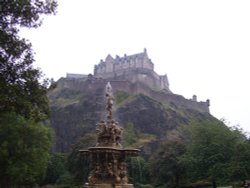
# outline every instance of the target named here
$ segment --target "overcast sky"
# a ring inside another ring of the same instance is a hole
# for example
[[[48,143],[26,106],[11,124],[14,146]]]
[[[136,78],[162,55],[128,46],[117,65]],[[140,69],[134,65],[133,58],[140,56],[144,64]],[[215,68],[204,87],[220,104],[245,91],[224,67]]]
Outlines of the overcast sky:
[[[45,17],[43,25],[39,29],[23,30],[22,34],[32,42],[36,60],[35,65],[41,68],[47,77],[57,79],[65,77],[67,73],[80,73],[84,74],[93,73],[93,66],[99,63],[100,59],[105,59],[108,54],[121,56],[125,54],[130,55],[143,52],[146,47],[148,54],[155,66],[155,71],[159,74],[167,74],[172,92],[182,95],[186,98],[191,98],[193,94],[197,95],[199,101],[211,100],[210,112],[219,119],[225,118],[231,126],[239,124],[244,130],[250,132],[250,90],[249,86],[250,76],[249,72],[250,56],[250,0],[172,0],[87,0],[58,0],[59,6],[57,15]]]

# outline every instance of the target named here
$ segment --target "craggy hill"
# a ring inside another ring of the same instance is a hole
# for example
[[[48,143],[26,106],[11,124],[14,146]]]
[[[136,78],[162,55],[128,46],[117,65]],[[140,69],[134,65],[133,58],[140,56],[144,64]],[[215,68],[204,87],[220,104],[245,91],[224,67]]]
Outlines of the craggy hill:
[[[216,119],[209,113],[208,103],[185,99],[184,97],[167,92],[153,90],[146,85],[139,82],[133,83],[129,81],[119,81],[96,78],[90,76],[87,78],[62,78],[58,80],[54,89],[50,91],[48,95],[51,106],[51,117],[50,121],[51,125],[54,130],[54,140],[53,151],[60,152],[65,152],[69,151],[72,145],[81,137],[88,133],[94,133],[97,122],[105,117],[105,101],[104,90],[107,83],[109,80],[112,86],[115,99],[115,109],[114,116],[125,130],[132,125],[132,127],[138,136],[138,147],[151,143],[162,136],[166,135],[166,132],[183,124],[187,124],[192,120]]]

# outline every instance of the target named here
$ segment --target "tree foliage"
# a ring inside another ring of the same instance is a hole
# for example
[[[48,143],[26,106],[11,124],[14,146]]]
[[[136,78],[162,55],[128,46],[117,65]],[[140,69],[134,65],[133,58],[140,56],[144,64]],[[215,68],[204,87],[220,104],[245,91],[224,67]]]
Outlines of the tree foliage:
[[[243,130],[236,127],[235,129],[235,127],[230,130],[234,133],[232,134],[238,135],[237,143],[236,144],[233,155],[232,154],[231,163],[229,168],[230,176],[230,180],[235,181],[239,181],[239,180],[243,181],[247,179],[249,179],[250,173],[250,159],[249,161],[250,155],[250,142],[249,138],[247,138],[246,134],[243,133]]]
[[[149,164],[152,182],[155,187],[162,187],[191,186],[220,185],[226,184],[243,180],[249,178],[250,174],[249,168],[250,164],[249,160],[250,154],[250,142],[240,129],[227,127],[222,121],[213,121],[206,120],[202,121],[191,122],[189,126],[184,126],[179,129],[168,132],[166,138],[162,140],[156,150],[151,156],[149,160]]]
[[[150,183],[150,179],[149,166],[147,162],[145,161],[143,157],[139,156],[137,157],[131,157],[126,160],[126,161],[128,168],[128,172],[129,182],[135,184],[136,186],[137,187],[141,185]]]
[[[77,184],[82,184],[83,182],[87,182],[87,178],[89,174],[90,170],[90,160],[88,156],[82,156],[79,150],[83,149],[87,149],[87,148],[95,145],[96,143],[96,136],[93,134],[86,134],[77,141],[72,147],[72,149],[67,158],[67,168],[72,175],[73,175],[74,181]]]
[[[26,27],[31,28],[40,26],[42,22],[41,16],[44,14],[48,14],[55,13],[56,5],[57,7],[56,1],[34,0],[22,0],[18,1],[1,1],[0,4],[0,88],[1,86],[0,97],[1,102],[0,109],[0,113],[5,112],[15,112],[22,115],[27,118],[31,117],[37,121],[47,118],[49,111],[47,97],[46,98],[47,86],[45,81],[43,85],[38,80],[43,76],[40,70],[31,66],[34,61],[32,48],[29,42],[18,35],[19,29],[22,27]]]
[[[185,145],[184,140],[180,132],[176,130],[173,130],[167,133],[166,139],[162,140],[162,141],[159,146],[149,159],[150,168],[152,183],[157,186],[162,185],[164,185],[168,187],[174,187],[179,186],[180,180],[181,179],[184,172],[183,166],[179,164],[179,157],[185,153]]]
[[[250,171],[249,170],[246,163],[241,160],[249,156],[249,145],[247,140],[241,132],[229,129],[223,122],[217,121],[205,121],[201,123],[193,122],[191,126],[187,128],[185,133],[188,137],[189,141],[186,152],[181,158],[181,162],[186,168],[187,173],[186,174],[190,181],[204,180],[204,179],[223,184],[224,183],[228,183],[240,178],[247,177]],[[238,153],[240,148],[242,148],[241,153]]]
[[[19,115],[13,113],[9,114],[8,113],[0,116],[0,164],[1,168],[0,173],[0,183],[1,187],[7,187],[9,184],[14,185],[28,185],[33,184],[42,180],[44,174],[46,169],[48,157],[49,157],[48,152],[51,145],[51,134],[50,129],[46,127],[39,123],[37,123],[32,120],[28,120]]]
[[[42,0],[28,0],[10,1],[4,0],[0,2],[0,94],[0,164],[1,168],[0,173],[0,179],[1,187],[7,187],[10,185],[30,185],[39,182],[42,178],[47,165],[48,153],[51,142],[51,137],[50,130],[39,122],[46,119],[49,114],[49,107],[47,97],[47,82],[41,83],[42,73],[39,69],[33,67],[34,58],[31,43],[19,36],[20,27],[35,28],[41,25],[42,21],[42,15],[55,13],[57,5],[56,1]]]
[[[55,154],[51,154],[48,161],[48,167],[47,165],[46,175],[42,183],[42,184],[46,185],[47,184],[55,184],[60,177],[61,176],[66,173],[65,159],[65,155],[60,153],[53,153]]]

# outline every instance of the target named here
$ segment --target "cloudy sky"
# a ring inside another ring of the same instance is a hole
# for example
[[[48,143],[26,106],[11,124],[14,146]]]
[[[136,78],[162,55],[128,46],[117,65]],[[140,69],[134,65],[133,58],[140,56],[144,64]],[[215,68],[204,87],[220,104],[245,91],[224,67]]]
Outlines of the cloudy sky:
[[[125,54],[129,55],[142,52],[145,47],[155,66],[155,71],[159,74],[167,74],[170,82],[170,88],[174,93],[182,95],[186,98],[191,98],[193,94],[197,95],[199,101],[211,100],[210,113],[219,119],[225,118],[230,126],[239,125],[246,131],[250,132],[250,90],[249,86],[250,76],[249,70],[250,56],[250,0],[170,0],[93,0],[59,0],[58,13],[54,16],[45,17],[43,25],[39,28],[30,30],[24,29],[21,34],[32,42],[36,60],[35,65],[41,68],[47,77],[57,79],[65,77],[66,73],[80,73],[84,74],[93,73],[93,66],[99,63],[100,59],[105,59],[108,54],[121,56]]]

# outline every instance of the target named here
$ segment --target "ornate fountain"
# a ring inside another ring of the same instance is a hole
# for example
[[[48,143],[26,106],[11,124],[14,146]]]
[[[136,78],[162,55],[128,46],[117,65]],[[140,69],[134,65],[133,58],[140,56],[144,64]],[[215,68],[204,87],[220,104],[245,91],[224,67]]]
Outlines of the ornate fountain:
[[[97,142],[95,147],[91,147],[86,150],[80,150],[82,155],[88,155],[92,160],[92,169],[89,174],[88,181],[85,185],[86,188],[134,188],[133,184],[128,184],[127,170],[127,166],[125,162],[126,157],[137,156],[139,155],[139,149],[124,149],[120,143],[122,134],[123,128],[119,126],[119,123],[113,119],[113,113],[112,115],[114,100],[112,93],[112,88],[109,81],[106,86],[106,95],[107,106],[106,104],[107,115],[106,120],[101,120],[97,125],[96,130],[97,138]]]

